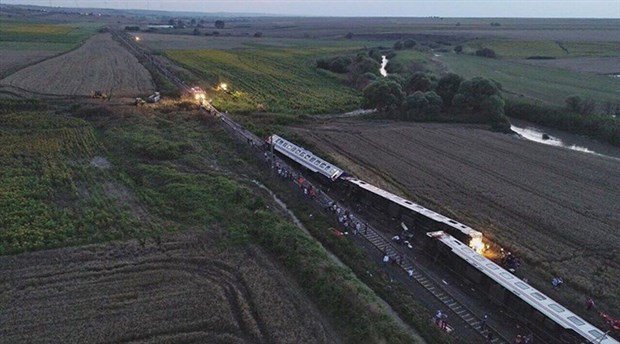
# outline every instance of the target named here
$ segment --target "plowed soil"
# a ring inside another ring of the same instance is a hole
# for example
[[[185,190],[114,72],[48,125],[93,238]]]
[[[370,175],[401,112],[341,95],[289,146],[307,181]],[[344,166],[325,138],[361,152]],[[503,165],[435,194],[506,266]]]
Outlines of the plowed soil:
[[[202,233],[185,232],[156,240],[121,242],[31,253],[0,258],[0,331],[4,343],[34,343],[52,342],[61,343],[128,342],[273,343],[332,343],[340,341],[333,331],[303,294],[257,249],[228,249],[214,247],[213,240]]]
[[[155,88],[149,73],[138,61],[134,56],[113,40],[110,34],[99,34],[86,41],[80,48],[60,56],[46,60],[20,70],[0,81],[0,85],[11,86],[39,94],[62,95],[88,95],[97,90],[117,96],[135,96],[151,92]]]
[[[562,276],[567,284],[579,291],[576,295],[590,293],[599,297],[601,306],[618,309],[617,282],[620,278],[620,231],[620,160],[534,143],[512,136],[475,128],[454,125],[422,124],[341,122],[311,129],[294,129],[303,139],[330,155],[333,160],[359,176],[472,226],[525,258],[527,265],[520,273],[533,275],[543,289],[548,289],[551,276]],[[574,302],[582,302],[575,297]]]

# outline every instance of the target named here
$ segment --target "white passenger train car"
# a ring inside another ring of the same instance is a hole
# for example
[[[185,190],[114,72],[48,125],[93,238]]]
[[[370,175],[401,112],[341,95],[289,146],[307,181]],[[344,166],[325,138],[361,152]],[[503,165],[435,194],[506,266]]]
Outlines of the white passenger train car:
[[[313,172],[317,172],[334,181],[342,175],[344,171],[336,166],[320,158],[309,151],[292,143],[289,141],[275,134],[269,137],[268,142],[273,145],[274,149],[284,155],[298,163]]]
[[[447,256],[447,263],[456,271],[462,272],[469,281],[477,286],[478,291],[487,295],[492,301],[505,307],[516,314],[518,319],[531,327],[539,330],[549,337],[543,340],[550,342],[556,339],[558,343],[587,343],[620,344],[618,341],[569,310],[538,290],[485,257],[477,253],[469,247],[443,231],[426,233],[430,238],[434,238],[449,250],[436,250]]]
[[[442,229],[457,237],[468,244],[474,242],[478,242],[482,243],[483,234],[465,225],[445,216],[428,209],[418,204],[389,192],[359,179],[351,177],[345,177],[343,178],[361,189],[378,196],[388,201],[398,205],[405,210],[418,214],[431,220],[438,224],[432,231],[440,230]]]

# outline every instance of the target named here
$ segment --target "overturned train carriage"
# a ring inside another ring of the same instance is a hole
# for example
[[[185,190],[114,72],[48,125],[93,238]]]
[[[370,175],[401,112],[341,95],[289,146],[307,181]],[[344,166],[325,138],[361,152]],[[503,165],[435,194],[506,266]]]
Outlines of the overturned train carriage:
[[[273,135],[269,137],[268,142],[273,146],[274,150],[280,153],[313,172],[318,173],[328,178],[333,181],[337,180],[342,175],[344,171],[336,166],[322,159],[311,152],[277,135]]]
[[[454,220],[423,207],[420,205],[384,190],[361,180],[350,177],[343,178],[348,184],[348,193],[364,204],[388,215],[392,218],[403,222],[408,228],[421,233],[425,233],[433,231],[444,231],[455,237],[459,240],[469,245],[473,242],[482,244],[482,233]]]
[[[503,308],[506,313],[535,333],[539,340],[536,342],[553,343],[568,343],[572,344],[585,343],[619,344],[620,343],[530,285],[512,274],[490,260],[478,254],[469,247],[445,232],[439,231],[427,233],[429,249],[434,253],[439,261],[459,273],[478,295],[484,295],[494,303]]]

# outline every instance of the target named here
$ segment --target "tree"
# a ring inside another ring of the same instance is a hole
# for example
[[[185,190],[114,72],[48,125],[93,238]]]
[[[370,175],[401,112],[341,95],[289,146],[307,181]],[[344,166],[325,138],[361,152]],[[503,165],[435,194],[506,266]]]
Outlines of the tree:
[[[172,18],[170,20],[169,18],[168,25],[173,26],[177,25],[176,24],[175,20]]]
[[[193,35],[199,35],[201,34],[199,29],[197,28],[196,27],[193,31]]]
[[[417,72],[412,74],[410,78],[408,79],[404,89],[409,93],[412,93],[418,91],[425,92],[429,91],[433,89],[433,79],[427,73],[423,72]]]
[[[261,32],[255,32],[253,36],[256,38],[261,38],[263,35],[263,33]]]
[[[493,124],[495,128],[504,131],[509,129],[509,123],[504,115],[504,102],[499,89],[495,83],[485,78],[477,77],[461,83],[458,90],[453,99],[453,105],[459,113],[468,115],[470,119]]]
[[[406,39],[403,43],[404,48],[410,49],[413,48],[416,44],[416,42],[412,39]]]
[[[495,51],[489,48],[482,48],[475,51],[476,56],[484,57],[489,58],[496,58],[497,55],[496,55]]]
[[[371,73],[375,74],[379,74],[380,64],[375,60],[367,56],[361,55],[356,58],[350,69],[353,73],[358,74]]]
[[[402,50],[403,48],[403,42],[399,40],[395,42],[393,48],[396,50]]]
[[[192,18],[190,22],[191,27],[192,26],[196,26],[197,22],[195,18]]]
[[[222,20],[216,20],[215,23],[215,28],[220,29],[224,29],[225,25],[225,22]]]
[[[463,52],[463,48],[462,45],[457,45],[456,47],[455,45],[454,51],[455,53],[460,54]]]
[[[355,35],[351,32],[348,32],[345,36],[346,39],[352,39],[354,36]]]
[[[440,112],[443,104],[441,97],[432,91],[428,92],[422,92],[418,91],[407,97],[403,104],[404,119],[410,120],[431,119],[437,116]]]
[[[392,113],[399,108],[400,108],[405,95],[400,85],[394,81],[382,79],[373,82],[363,89],[363,101],[362,106],[366,109],[376,108],[378,110],[382,112]]]
[[[456,74],[452,73],[448,73],[440,78],[435,91],[442,99],[446,107],[449,107],[452,103],[454,96],[458,91],[460,86],[463,81],[462,77]]]

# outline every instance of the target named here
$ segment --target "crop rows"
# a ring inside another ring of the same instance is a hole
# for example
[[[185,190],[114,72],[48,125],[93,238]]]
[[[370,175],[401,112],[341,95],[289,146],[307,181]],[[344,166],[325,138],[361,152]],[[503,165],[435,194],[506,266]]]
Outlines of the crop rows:
[[[270,112],[305,113],[321,113],[346,111],[359,107],[359,94],[354,90],[347,87],[336,77],[317,70],[314,66],[316,56],[332,52],[337,48],[323,49],[273,49],[264,48],[260,49],[228,51],[208,50],[193,51],[185,50],[168,51],[166,55],[201,76],[213,86],[220,82],[228,83],[233,90],[231,95],[218,94],[214,101],[215,105],[229,111],[254,111],[260,108]]]
[[[0,253],[11,253],[88,241],[94,241],[119,237],[136,226],[135,219],[107,196],[99,184],[111,178],[108,172],[89,165],[91,160],[102,151],[91,127],[81,120],[43,114],[23,114],[0,116],[0,189]]]

